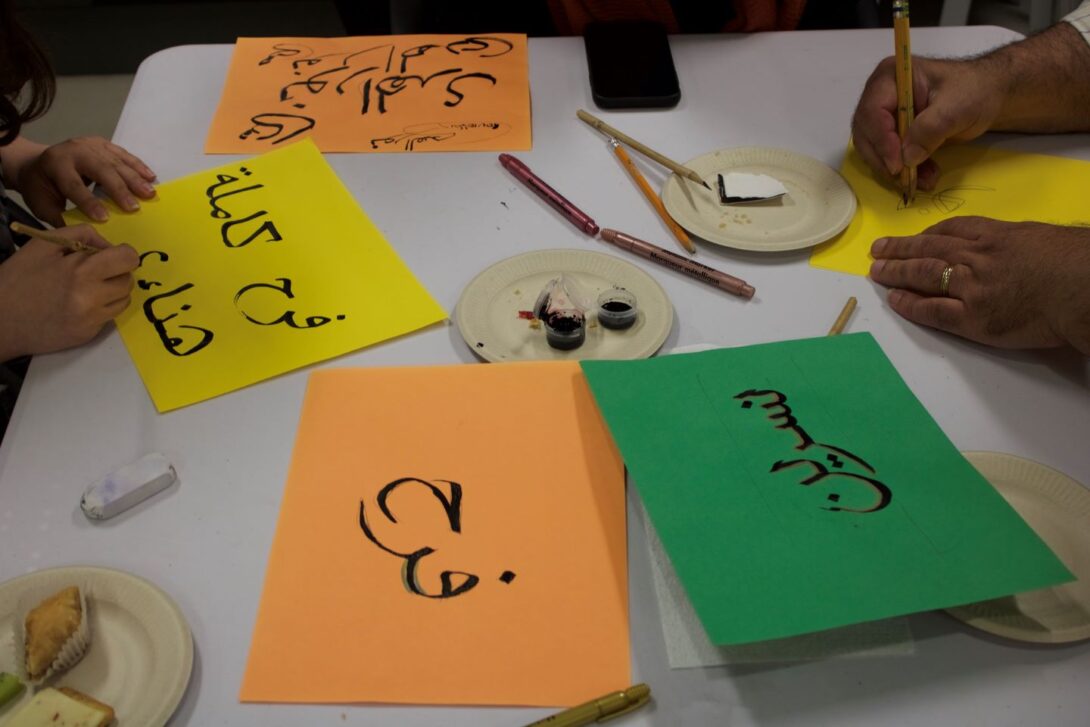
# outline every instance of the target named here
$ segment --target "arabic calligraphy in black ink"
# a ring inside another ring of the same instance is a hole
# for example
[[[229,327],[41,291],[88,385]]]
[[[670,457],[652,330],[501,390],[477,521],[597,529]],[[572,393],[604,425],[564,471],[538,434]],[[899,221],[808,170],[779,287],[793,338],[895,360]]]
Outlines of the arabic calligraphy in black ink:
[[[243,296],[250,291],[262,288],[273,290],[284,295],[288,299],[294,299],[295,295],[292,288],[292,281],[287,277],[274,279],[280,284],[264,283],[252,283],[242,287],[235,295],[234,302],[240,313],[250,322],[257,325],[268,326],[283,324],[295,329],[315,329],[332,322],[334,318],[318,315],[307,316],[301,325],[295,318],[297,312],[293,310],[288,310],[275,319],[270,321],[261,320],[252,316],[243,309],[242,300]],[[342,321],[346,319],[345,314],[337,314],[335,320]]]
[[[403,92],[424,90],[434,79],[444,79],[442,106],[452,108],[460,105],[473,85],[497,86],[498,78],[484,69],[466,69],[466,61],[471,58],[492,59],[512,52],[515,46],[505,39],[489,36],[470,36],[442,44],[424,44],[404,49],[399,54],[394,44],[384,44],[350,52],[315,55],[313,49],[305,45],[276,43],[270,52],[258,61],[258,66],[268,66],[281,61],[290,61],[292,75],[299,78],[279,88],[278,101],[299,110],[307,108],[308,97],[326,93],[330,87],[338,97],[350,92],[359,94],[359,114],[364,115],[375,112],[381,115],[387,112],[387,99]],[[249,128],[240,133],[239,138],[281,143],[313,129],[317,123],[315,117],[296,113],[277,113],[272,111],[251,116]],[[448,55],[457,60],[453,65],[427,74],[409,72],[414,60],[437,55]],[[304,70],[315,71],[304,78]]]
[[[143,268],[144,263],[146,258],[153,255],[157,256],[161,263],[169,262],[169,257],[165,252],[154,250],[150,250],[139,255],[139,259],[138,268]],[[149,280],[140,276],[136,281],[137,286],[142,290],[149,290],[153,287],[162,286],[161,282]]]
[[[768,389],[749,389],[734,396],[743,409],[751,409],[756,402],[766,413],[766,418],[775,423],[774,429],[791,433],[794,438],[793,449],[800,452],[809,452],[811,458],[781,459],[772,464],[770,472],[774,473],[805,466],[810,467],[810,474],[798,482],[807,487],[819,484],[826,486],[841,484],[852,486],[864,485],[876,495],[873,504],[864,508],[853,508],[840,503],[843,494],[838,490],[831,492],[825,499],[832,504],[821,508],[833,512],[870,513],[880,511],[889,505],[892,500],[892,492],[888,486],[871,476],[878,474],[866,461],[843,448],[815,441],[799,423],[792,410],[787,404],[787,397],[781,392]],[[847,460],[864,470],[867,474],[858,474],[843,470]],[[821,459],[829,463],[829,467],[822,463]]]
[[[244,166],[239,168],[240,178],[227,174],[216,174],[216,181],[205,190],[211,209],[210,216],[224,221],[220,227],[221,240],[226,247],[233,248],[244,247],[262,235],[267,235],[263,241],[268,242],[277,242],[284,239],[271,219],[264,219],[257,226],[249,224],[269,215],[267,210],[259,210],[241,219],[233,220],[233,214],[219,204],[219,200],[229,196],[264,188],[262,183],[240,188],[232,188],[225,192],[219,192],[221,187],[233,184],[243,178],[251,176],[252,172]],[[240,225],[244,235],[239,239],[233,238],[233,229]]]
[[[180,315],[177,311],[169,315],[160,317],[154,310],[156,304],[163,300],[181,294],[195,286],[191,283],[186,283],[171,290],[151,296],[143,303],[142,309],[145,317],[152,325],[168,353],[180,357],[192,355],[206,347],[214,338],[213,331],[197,326],[179,324],[174,328],[200,332],[199,338],[186,349],[181,348],[185,342],[185,337],[176,333],[172,335],[167,329],[166,323]],[[182,304],[177,310],[183,312],[191,310],[190,304]]]
[[[261,210],[244,218],[225,221],[221,226],[221,239],[224,245],[230,248],[237,248],[246,246],[263,234],[268,235],[263,241],[270,243],[284,240],[272,220],[266,220],[249,232],[243,239],[233,241],[231,232],[234,227],[247,224],[264,217],[268,214],[267,210]]]
[[[463,571],[443,570],[440,574],[440,588],[438,592],[431,592],[420,582],[419,567],[422,559],[437,552],[435,548],[424,546],[405,552],[389,547],[378,538],[368,518],[369,510],[364,500],[360,500],[358,514],[358,523],[365,537],[382,550],[404,560],[402,575],[404,585],[410,593],[431,599],[446,599],[467,593],[480,583],[480,576]],[[384,486],[376,496],[377,507],[388,523],[395,525],[399,522],[389,507],[388,497],[402,486],[423,486],[438,500],[446,517],[450,532],[461,534],[462,485],[454,481],[438,479],[434,482],[449,485],[450,497],[438,486],[427,480],[411,477],[404,477],[393,481]],[[498,577],[503,583],[509,584],[517,577],[513,571],[506,570]]]
[[[308,131],[314,127],[317,122],[314,118],[300,114],[282,113],[259,113],[250,118],[251,127],[245,130],[239,134],[239,139],[245,140],[252,137],[256,140],[263,141],[273,139],[272,144],[280,144]]]
[[[262,188],[263,184],[257,184],[245,187],[232,189],[228,191],[220,193],[218,188],[240,181],[240,178],[227,174],[216,174],[216,181],[205,190],[211,209],[210,216],[217,219],[229,219],[232,215],[219,205],[219,200],[234,195]],[[244,167],[240,167],[240,172],[244,178],[252,173]]]

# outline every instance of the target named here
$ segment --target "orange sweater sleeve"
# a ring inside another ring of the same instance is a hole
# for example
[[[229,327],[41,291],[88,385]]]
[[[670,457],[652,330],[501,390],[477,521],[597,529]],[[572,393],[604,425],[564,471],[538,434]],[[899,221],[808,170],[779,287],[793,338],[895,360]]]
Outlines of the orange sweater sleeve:
[[[678,33],[680,29],[669,0],[548,0],[548,5],[558,32],[565,35],[582,35],[587,24],[597,21],[646,20],[658,22],[665,27],[668,33]],[[723,32],[747,32],[796,29],[802,14],[807,0],[733,0],[737,16],[723,28]],[[732,0],[718,0],[723,3]]]

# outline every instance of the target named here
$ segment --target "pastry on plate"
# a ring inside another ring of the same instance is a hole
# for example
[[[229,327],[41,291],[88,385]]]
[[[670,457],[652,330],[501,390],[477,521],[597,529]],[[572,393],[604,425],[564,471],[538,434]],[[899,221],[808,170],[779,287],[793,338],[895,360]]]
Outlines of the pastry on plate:
[[[86,602],[78,587],[70,586],[45,599],[26,614],[24,625],[24,666],[27,677],[31,682],[38,683],[50,676],[72,667],[81,659],[86,650],[89,639],[89,629],[87,621]]]
[[[3,727],[106,727],[114,722],[115,713],[111,707],[73,689],[67,688],[54,689],[47,688],[40,691],[5,723]]]

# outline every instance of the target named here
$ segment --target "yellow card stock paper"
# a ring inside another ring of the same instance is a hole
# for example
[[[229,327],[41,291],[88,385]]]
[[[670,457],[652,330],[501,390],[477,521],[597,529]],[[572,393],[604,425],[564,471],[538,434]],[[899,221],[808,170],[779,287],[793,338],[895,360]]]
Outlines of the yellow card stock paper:
[[[202,172],[159,186],[156,200],[143,202],[141,211],[128,215],[111,206],[111,218],[97,228],[109,241],[133,245],[142,256],[131,305],[117,320],[119,331],[158,410],[165,411],[195,403],[307,365],[427,326],[447,317],[444,311],[415,278],[357,204],[310,140],[260,156]],[[70,214],[69,222],[88,221],[77,214]]]
[[[914,235],[942,220],[955,216],[978,215],[1009,221],[1034,221],[1068,224],[1085,222],[1090,216],[1083,191],[1090,187],[1090,163],[1056,156],[1024,153],[973,145],[952,145],[941,149],[934,155],[942,173],[936,189],[930,192],[919,191],[913,204],[906,208],[901,201],[900,192],[879,182],[853,147],[849,147],[841,172],[856,193],[859,203],[857,215],[843,233],[815,249],[810,262],[815,267],[862,275],[867,274],[872,260],[869,252],[872,242],[880,237]]]

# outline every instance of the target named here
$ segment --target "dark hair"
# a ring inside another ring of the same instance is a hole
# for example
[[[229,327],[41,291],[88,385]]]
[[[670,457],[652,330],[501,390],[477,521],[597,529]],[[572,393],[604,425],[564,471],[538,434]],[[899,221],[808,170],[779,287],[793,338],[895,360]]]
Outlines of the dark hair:
[[[0,0],[0,146],[10,144],[19,134],[22,124],[42,115],[52,103],[55,91],[55,80],[51,66],[43,51],[17,20],[13,0]]]

